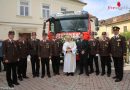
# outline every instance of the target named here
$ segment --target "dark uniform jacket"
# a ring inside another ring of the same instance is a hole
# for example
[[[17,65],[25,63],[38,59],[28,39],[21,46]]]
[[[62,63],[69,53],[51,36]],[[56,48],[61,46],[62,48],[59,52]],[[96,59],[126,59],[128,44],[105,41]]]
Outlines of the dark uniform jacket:
[[[18,49],[17,42],[13,40],[12,41],[12,42],[8,39],[4,41],[3,44],[3,56],[4,60],[8,60],[9,63],[17,62],[18,58]]]
[[[22,42],[24,41],[18,41],[20,40],[17,41],[18,45],[19,54],[19,58],[27,58],[27,57],[29,54],[29,49],[27,41]]]
[[[40,40],[38,39],[34,40],[32,38],[29,44],[29,54],[32,56],[38,56],[38,47]]]
[[[39,57],[43,58],[47,58],[52,55],[51,48],[51,42],[48,40],[45,41],[41,40],[38,48],[38,53]]]
[[[109,56],[110,54],[110,40],[107,36],[105,39],[100,39],[99,42],[99,52],[100,56]]]
[[[77,51],[80,55],[83,50],[84,50],[86,54],[87,53],[89,52],[88,41],[87,40],[83,40],[79,39],[77,42],[77,48],[78,50]]]
[[[89,48],[89,54],[91,55],[95,55],[99,53],[99,41],[96,39],[90,39],[88,44]]]
[[[118,38],[115,38],[115,36],[112,37],[110,41],[110,43],[111,53],[113,57],[123,57],[123,55],[126,55],[126,50],[127,52],[126,45],[126,40],[124,36],[118,35]]]
[[[62,42],[61,44],[60,40],[56,39],[57,40],[51,40],[51,46],[52,56],[60,56],[60,55],[62,52]]]

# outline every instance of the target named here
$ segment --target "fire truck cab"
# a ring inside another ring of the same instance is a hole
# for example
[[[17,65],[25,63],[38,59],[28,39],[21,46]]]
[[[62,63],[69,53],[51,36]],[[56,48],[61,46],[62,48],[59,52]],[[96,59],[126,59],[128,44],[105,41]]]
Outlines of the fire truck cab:
[[[79,35],[81,31],[84,35],[84,39],[89,40],[91,31],[95,31],[94,32],[98,31],[98,19],[94,16],[90,15],[88,12],[84,11],[75,12],[71,11],[65,11],[67,12],[58,13],[54,15],[53,15],[44,22],[43,28],[43,32],[45,32],[45,30],[48,34],[50,40],[51,38],[50,32],[54,32],[56,34],[57,38],[62,38],[66,35],[70,35],[75,39],[76,39],[80,36]]]

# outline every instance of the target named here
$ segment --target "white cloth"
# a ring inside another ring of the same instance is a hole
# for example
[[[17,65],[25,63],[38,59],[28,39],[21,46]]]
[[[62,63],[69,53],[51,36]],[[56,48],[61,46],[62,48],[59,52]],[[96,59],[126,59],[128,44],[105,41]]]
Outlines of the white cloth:
[[[67,73],[74,72],[75,72],[76,66],[76,49],[77,47],[75,42],[71,41],[72,42],[65,42],[63,46],[64,58],[64,65],[63,72],[69,72]],[[73,52],[70,52],[66,53],[68,47],[72,49],[70,50]]]

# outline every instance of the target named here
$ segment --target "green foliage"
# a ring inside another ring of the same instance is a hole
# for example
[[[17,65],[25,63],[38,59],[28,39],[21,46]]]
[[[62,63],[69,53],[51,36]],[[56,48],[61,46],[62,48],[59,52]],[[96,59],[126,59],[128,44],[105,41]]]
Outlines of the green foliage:
[[[126,37],[126,40],[129,40],[130,38],[130,32],[124,32],[120,34]]]

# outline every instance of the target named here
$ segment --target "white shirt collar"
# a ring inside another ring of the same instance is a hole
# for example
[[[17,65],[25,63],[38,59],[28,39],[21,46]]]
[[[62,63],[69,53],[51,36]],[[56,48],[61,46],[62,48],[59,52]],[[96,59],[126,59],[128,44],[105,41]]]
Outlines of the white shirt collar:
[[[119,38],[119,34],[117,35],[116,35],[113,37]]]
[[[43,40],[41,41],[46,42],[46,40]]]
[[[105,38],[102,38],[103,41],[107,40],[106,36]]]
[[[56,39],[53,39],[53,41],[56,41]]]
[[[9,39],[10,42],[13,42],[13,40]]]

